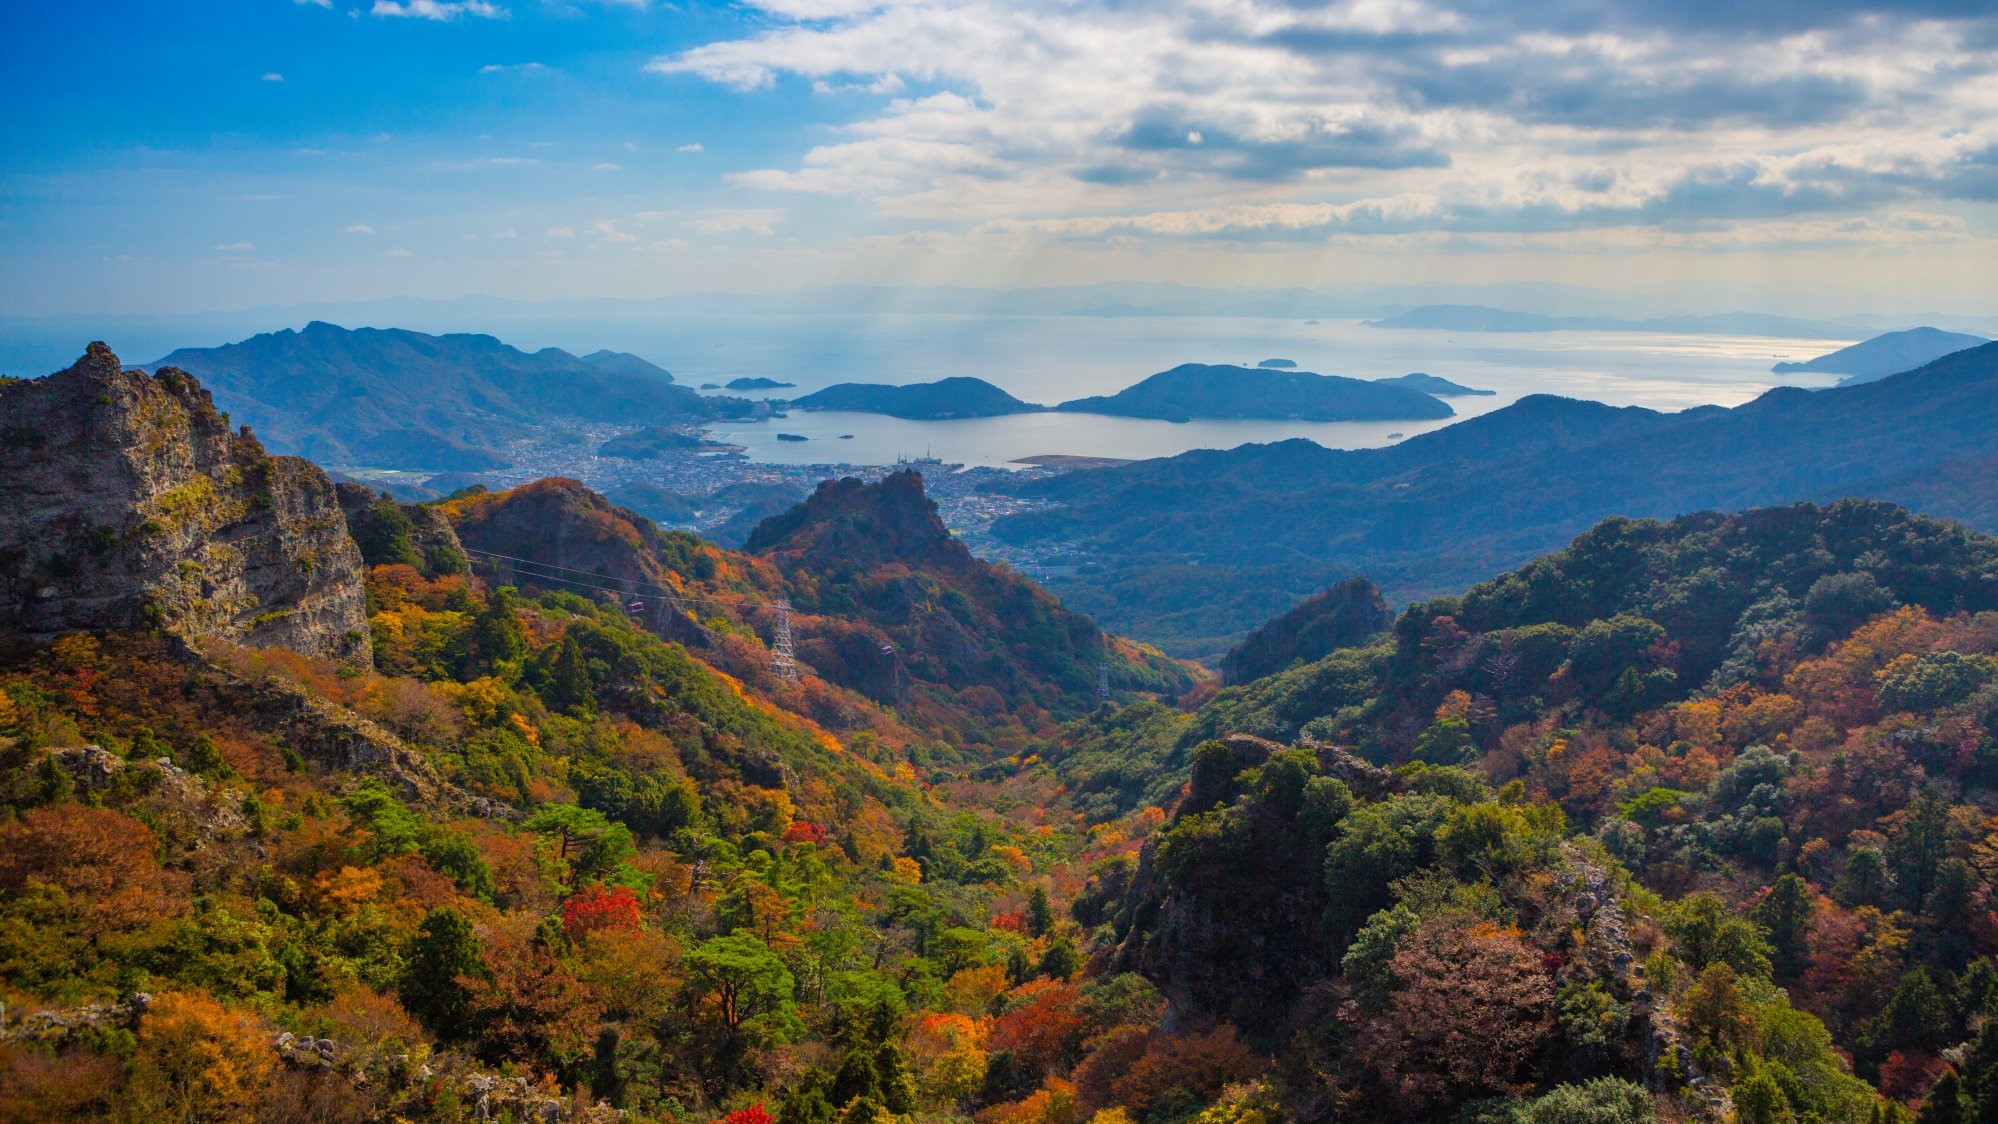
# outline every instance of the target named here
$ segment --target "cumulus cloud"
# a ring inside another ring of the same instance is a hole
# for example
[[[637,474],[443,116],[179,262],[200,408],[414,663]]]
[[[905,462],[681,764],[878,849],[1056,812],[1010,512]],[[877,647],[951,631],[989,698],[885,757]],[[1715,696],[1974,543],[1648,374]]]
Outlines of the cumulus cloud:
[[[538,73],[548,69],[543,63],[530,61],[516,64],[488,64],[480,67],[478,74],[487,75],[505,73]]]
[[[372,226],[365,224],[354,224],[346,227],[346,232],[352,234],[372,234],[376,232]]]
[[[243,241],[228,243],[218,244],[213,247],[215,251],[229,254],[254,252],[255,247],[252,242]]]
[[[462,16],[493,19],[506,18],[505,10],[486,0],[374,0],[370,13],[378,17],[418,18],[439,21],[450,21]]]
[[[1715,238],[1728,225],[1805,238],[1927,236],[1882,214],[1924,200],[1998,201],[1998,11],[1966,0],[1552,0],[1527,6],[1502,0],[935,0],[751,0],[764,18],[757,31],[652,59],[651,72],[699,77],[755,99],[783,80],[829,93],[872,92],[826,140],[791,158],[729,175],[737,188],[858,198],[889,214],[957,221],[992,236],[1238,238],[1513,236],[1644,227]],[[1839,227],[1860,214],[1870,227]]]
[[[283,83],[285,79],[281,73],[275,72],[266,72],[261,77],[261,81],[269,83]]]
[[[704,146],[700,143],[691,143],[683,144],[676,147],[675,151],[679,153],[701,153],[705,151]]]

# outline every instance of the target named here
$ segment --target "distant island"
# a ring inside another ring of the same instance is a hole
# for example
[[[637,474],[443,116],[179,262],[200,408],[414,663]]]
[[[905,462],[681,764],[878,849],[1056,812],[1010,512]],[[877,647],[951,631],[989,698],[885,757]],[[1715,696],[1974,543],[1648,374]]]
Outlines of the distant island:
[[[1451,408],[1423,391],[1340,376],[1217,365],[1185,364],[1150,377],[1114,395],[1084,398],[1059,404],[1057,411],[1168,420],[1230,419],[1328,421],[1441,419],[1455,415]]]
[[[952,377],[933,382],[899,386],[883,384],[840,383],[792,401],[789,405],[806,410],[866,412],[913,420],[939,420],[1001,416],[1042,411],[1047,407],[1022,401],[987,381],[969,377]]]
[[[1481,396],[1494,396],[1497,392],[1493,390],[1468,387],[1437,376],[1419,372],[1415,372],[1400,376],[1379,378],[1372,380],[1375,384],[1404,386],[1438,397]]]
[[[709,444],[696,434],[661,426],[650,426],[609,439],[597,451],[598,456],[637,460],[657,458],[671,452],[694,450]]]
[[[670,383],[674,381],[673,376],[666,370],[634,354],[602,349],[580,357],[582,362],[600,371],[635,378],[647,379]]]
[[[1947,355],[1990,342],[1982,337],[1927,327],[1886,333],[1813,359],[1801,362],[1779,362],[1771,368],[1774,373],[1827,373],[1847,376],[1837,385],[1846,386],[1869,382],[1921,366]]]
[[[780,432],[775,435],[777,440],[785,442],[804,442],[810,440],[808,436]]]
[[[763,377],[738,377],[725,384],[725,389],[736,390],[763,390],[796,387],[795,383],[779,381]]]
[[[1265,369],[1292,369],[1297,367],[1297,363],[1293,360],[1285,358],[1269,358],[1258,362],[1257,367]]]
[[[1363,322],[1369,327],[1503,333],[1518,332],[1526,333],[1574,330],[1652,332],[1671,334],[1706,334],[1833,339],[1850,339],[1861,331],[1851,324],[1751,313],[1738,313],[1634,319],[1576,316],[1554,316],[1473,305],[1436,304],[1416,307],[1392,316]]]

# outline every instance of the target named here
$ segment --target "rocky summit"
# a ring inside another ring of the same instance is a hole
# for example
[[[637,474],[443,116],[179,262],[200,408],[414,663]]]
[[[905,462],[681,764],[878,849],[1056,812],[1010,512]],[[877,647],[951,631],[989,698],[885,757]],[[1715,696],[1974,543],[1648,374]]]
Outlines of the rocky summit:
[[[33,637],[72,630],[155,627],[186,642],[213,636],[343,658],[366,657],[370,647],[361,560],[326,474],[303,459],[268,455],[246,426],[235,432],[195,378],[173,367],[151,374],[126,370],[106,345],[94,342],[74,366],[45,378],[0,386],[0,630]]]

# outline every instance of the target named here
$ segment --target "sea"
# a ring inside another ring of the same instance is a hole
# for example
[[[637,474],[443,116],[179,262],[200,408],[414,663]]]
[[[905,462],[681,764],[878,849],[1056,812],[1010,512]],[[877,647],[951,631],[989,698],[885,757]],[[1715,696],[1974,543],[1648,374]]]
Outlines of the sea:
[[[865,414],[793,411],[781,418],[717,425],[712,437],[744,448],[751,459],[771,463],[875,465],[925,457],[968,466],[1015,466],[1022,458],[1051,455],[1139,459],[1302,437],[1336,449],[1382,446],[1504,406],[1529,394],[1551,394],[1672,411],[1705,404],[1737,405],[1777,385],[1828,386],[1836,376],[1773,375],[1772,363],[1818,356],[1854,341],[1609,332],[1485,333],[1375,328],[1351,319],[1293,320],[1241,317],[951,314],[713,314],[614,319],[562,314],[480,317],[440,307],[381,324],[431,332],[484,331],[527,351],[553,345],[580,354],[603,348],[633,352],[673,372],[677,381],[693,387],[754,375],[795,384],[795,388],[747,393],[747,397],[790,398],[839,382],[914,383],[961,375],[982,378],[1027,401],[1045,404],[1119,391],[1154,373],[1188,362],[1252,366],[1268,358],[1290,359],[1302,370],[1369,379],[1421,371],[1496,394],[1447,399],[1457,417],[1436,421],[1318,423],[1295,421],[1159,421],[1078,414],[1033,414],[984,419],[912,421]],[[132,322],[108,342],[130,362],[149,361],[179,346],[206,346],[299,323],[273,315],[268,322],[177,324],[170,318]],[[81,349],[71,341],[12,332],[3,350],[12,373],[53,368]]]
[[[1187,362],[1253,366],[1266,359],[1290,359],[1302,370],[1369,379],[1421,371],[1496,394],[1447,398],[1457,417],[1435,421],[1337,422],[1197,420],[1183,423],[1082,414],[1023,414],[996,418],[918,421],[863,414],[791,410],[784,418],[717,425],[712,438],[745,447],[752,460],[800,464],[880,464],[926,456],[969,466],[1009,466],[1026,457],[1052,455],[1142,459],[1302,437],[1332,448],[1378,447],[1502,407],[1530,394],[1550,394],[1671,411],[1707,404],[1735,406],[1779,385],[1830,386],[1838,376],[1774,375],[1772,363],[1811,358],[1854,342],[1613,332],[1475,333],[1374,328],[1358,320],[1305,321],[1228,317],[962,316],[933,315],[716,317],[672,325],[604,325],[583,344],[633,351],[673,371],[677,381],[694,387],[754,375],[797,384],[796,388],[732,394],[771,398],[796,397],[838,382],[914,383],[961,375],[982,378],[1024,400],[1044,404],[1117,392],[1156,372]]]

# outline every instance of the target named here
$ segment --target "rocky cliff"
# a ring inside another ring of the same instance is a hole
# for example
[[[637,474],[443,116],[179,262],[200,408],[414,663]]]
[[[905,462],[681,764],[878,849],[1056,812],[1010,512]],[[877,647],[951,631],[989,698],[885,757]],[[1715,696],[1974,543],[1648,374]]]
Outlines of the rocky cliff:
[[[0,631],[31,636],[80,629],[155,627],[189,641],[211,636],[344,658],[369,657],[361,559],[326,474],[303,459],[269,456],[246,427],[235,433],[195,378],[171,367],[152,375],[125,369],[108,347],[94,342],[75,366],[44,378],[0,387]]]
[[[887,701],[909,680],[947,687],[954,692],[985,686],[1016,706],[1025,701],[1064,717],[1096,705],[1100,671],[1107,667],[1112,690],[1174,693],[1192,684],[1186,670],[1154,654],[1111,640],[1092,622],[1012,570],[977,559],[948,529],[925,493],[921,474],[904,470],[870,484],[854,478],[826,481],[803,503],[758,525],[745,549],[774,565],[786,578],[791,601],[802,615],[794,624],[800,657],[830,680]]]

